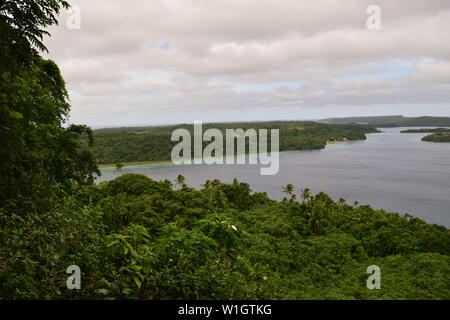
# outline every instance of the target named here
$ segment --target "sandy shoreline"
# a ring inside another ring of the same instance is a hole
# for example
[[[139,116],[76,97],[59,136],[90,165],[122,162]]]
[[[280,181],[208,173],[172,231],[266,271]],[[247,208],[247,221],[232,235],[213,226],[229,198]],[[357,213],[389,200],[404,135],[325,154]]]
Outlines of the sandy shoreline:
[[[138,166],[146,166],[151,165],[149,166],[155,165],[153,166],[164,165],[168,165],[172,164],[172,161],[170,160],[166,160],[164,161],[151,161],[131,162],[122,162],[123,166],[123,167]],[[97,166],[101,169],[106,169],[110,168],[114,169],[116,168],[116,164],[100,164]]]

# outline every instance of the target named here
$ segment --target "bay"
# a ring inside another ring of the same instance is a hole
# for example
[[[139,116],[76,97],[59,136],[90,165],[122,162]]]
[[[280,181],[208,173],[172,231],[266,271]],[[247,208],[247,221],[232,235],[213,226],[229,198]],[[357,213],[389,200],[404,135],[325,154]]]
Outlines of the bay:
[[[357,201],[362,205],[370,205],[375,208],[404,214],[409,213],[426,221],[450,227],[450,143],[438,143],[422,142],[423,133],[413,134],[403,134],[399,132],[409,128],[380,128],[383,133],[367,134],[368,140],[328,145],[324,150],[287,152],[280,152],[280,168],[278,174],[271,176],[260,176],[259,165],[197,165],[177,166],[170,164],[125,166],[118,174],[111,168],[102,168],[102,175],[97,181],[112,180],[120,174],[131,173],[143,174],[157,180],[168,179],[174,181],[179,174],[185,176],[187,185],[198,188],[208,180],[218,179],[224,182],[230,182],[236,177],[241,181],[250,184],[252,191],[267,192],[270,197],[278,200],[283,198],[282,187],[289,183],[295,185],[298,198],[301,189],[310,188],[313,193],[323,191],[335,199],[344,198],[349,203]]]

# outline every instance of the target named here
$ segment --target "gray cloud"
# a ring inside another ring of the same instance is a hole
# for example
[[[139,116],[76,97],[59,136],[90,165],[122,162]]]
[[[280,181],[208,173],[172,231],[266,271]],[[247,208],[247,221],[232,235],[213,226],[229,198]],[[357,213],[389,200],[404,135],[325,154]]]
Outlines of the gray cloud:
[[[60,16],[60,27],[50,29],[52,36],[47,42],[51,57],[60,65],[71,95],[72,107],[72,121],[100,125],[184,122],[196,120],[212,121],[235,120],[297,119],[361,114],[403,113],[411,115],[426,114],[450,114],[450,45],[447,34],[450,27],[450,6],[448,1],[433,0],[371,1],[328,0],[308,1],[242,0],[214,1],[192,0],[135,0],[130,3],[122,0],[75,0],[70,3],[81,7],[81,30],[71,30],[66,27],[67,13]],[[371,3],[381,7],[382,29],[375,31],[366,29],[366,9]]]

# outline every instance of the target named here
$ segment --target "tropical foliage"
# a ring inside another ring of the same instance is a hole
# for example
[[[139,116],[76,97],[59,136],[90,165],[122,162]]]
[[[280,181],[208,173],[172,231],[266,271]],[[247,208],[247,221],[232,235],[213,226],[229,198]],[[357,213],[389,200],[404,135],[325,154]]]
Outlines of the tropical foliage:
[[[252,193],[248,185],[237,180],[230,184],[224,184],[217,180],[207,181],[201,190],[192,189],[185,184],[184,177],[178,176],[176,188],[170,181],[158,182],[141,175],[125,174],[109,182],[87,185],[74,184],[50,211],[27,215],[24,219],[2,210],[0,284],[0,296],[10,299],[49,298],[70,298],[74,295],[84,299],[367,299],[449,299],[450,235],[447,228],[428,224],[417,218],[372,209],[368,206],[350,205],[343,201],[335,202],[324,193],[313,195],[307,190],[297,191],[292,185],[285,188],[290,198],[280,202],[270,200],[265,193]],[[76,264],[82,269],[82,289],[75,292],[66,288],[66,267]],[[367,267],[376,264],[382,269],[382,290],[367,290]],[[294,195],[298,193],[302,201],[296,201]]]
[[[171,135],[174,130],[184,128],[190,131],[193,139],[194,134],[192,125],[178,125],[176,126],[168,126],[103,129],[94,131],[95,145],[92,150],[100,164],[113,164],[120,162],[161,161],[170,160],[173,147],[179,142],[171,142]],[[362,140],[366,139],[365,133],[378,132],[373,127],[362,125],[342,125],[322,124],[313,122],[289,121],[275,122],[237,123],[225,123],[203,124],[203,131],[213,127],[220,130],[225,137],[225,129],[241,129],[246,130],[251,128],[256,130],[263,129],[280,129],[280,151],[307,150],[321,149],[325,147],[328,141],[350,140]],[[203,148],[207,146],[210,142],[203,142]]]
[[[42,40],[45,28],[56,22],[56,14],[68,4],[62,0],[0,1],[0,154],[0,299],[331,299],[449,299],[450,235],[445,227],[428,224],[417,218],[372,209],[368,206],[348,205],[343,199],[336,202],[322,192],[314,196],[309,190],[299,191],[292,185],[285,187],[286,199],[280,202],[269,199],[266,194],[252,192],[249,185],[235,180],[230,184],[207,180],[201,190],[191,189],[183,176],[178,176],[174,187],[171,181],[156,181],[141,175],[128,174],[98,185],[92,182],[98,172],[95,159],[81,138],[85,134],[87,142],[92,143],[92,131],[83,125],[67,125],[69,105],[64,82],[55,63],[41,58],[38,52],[45,49]],[[322,126],[306,123],[294,129],[291,124],[282,130],[289,132],[282,144],[287,149],[302,145],[321,146],[326,139],[344,137],[351,139],[362,137],[369,128],[362,126]],[[155,154],[159,157],[166,156],[165,129],[159,129],[161,134],[149,133],[157,144],[147,146],[141,154],[129,154],[122,141],[134,141],[147,133],[127,132],[120,136],[95,134],[102,144],[118,142],[119,147],[105,153],[105,159],[114,162],[119,173],[124,161]],[[367,266],[377,264],[382,270],[382,290],[366,289]],[[68,266],[79,265],[81,272],[81,290],[69,290],[66,285]],[[138,152],[143,145],[130,143],[130,152]]]

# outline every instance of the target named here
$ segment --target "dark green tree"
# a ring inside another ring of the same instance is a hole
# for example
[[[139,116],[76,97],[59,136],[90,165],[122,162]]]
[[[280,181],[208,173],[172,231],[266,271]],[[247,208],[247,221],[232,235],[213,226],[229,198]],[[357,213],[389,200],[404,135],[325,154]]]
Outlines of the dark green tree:
[[[283,193],[284,193],[288,196],[290,201],[295,201],[296,198],[294,192],[294,186],[292,184],[288,184],[284,187],[283,188]],[[285,199],[287,199],[286,197]]]
[[[175,185],[180,188],[182,189],[186,186],[185,183],[185,178],[182,174],[178,175],[176,180],[175,181]]]
[[[302,190],[301,197],[303,202],[309,202],[311,198],[312,195],[310,189],[308,188],[304,188],[306,189]]]
[[[115,169],[117,173],[121,172],[122,168],[124,167],[123,163],[119,162],[117,163],[116,164]]]
[[[85,126],[68,124],[70,105],[64,81],[56,64],[52,61],[41,58],[38,52],[47,50],[43,42],[44,36],[48,35],[47,27],[57,23],[57,16],[62,8],[68,8],[68,2],[60,0],[25,0],[21,1],[0,1],[0,141],[3,145],[0,149],[0,205],[5,207],[12,204],[16,207],[18,203],[23,203],[23,197],[30,199],[31,207],[44,209],[49,202],[47,198],[62,186],[69,186],[73,181],[82,182],[93,181],[95,174],[99,174],[94,157],[79,142],[81,136],[86,134],[91,145],[93,141],[91,130]],[[14,200],[21,198],[22,202]]]

